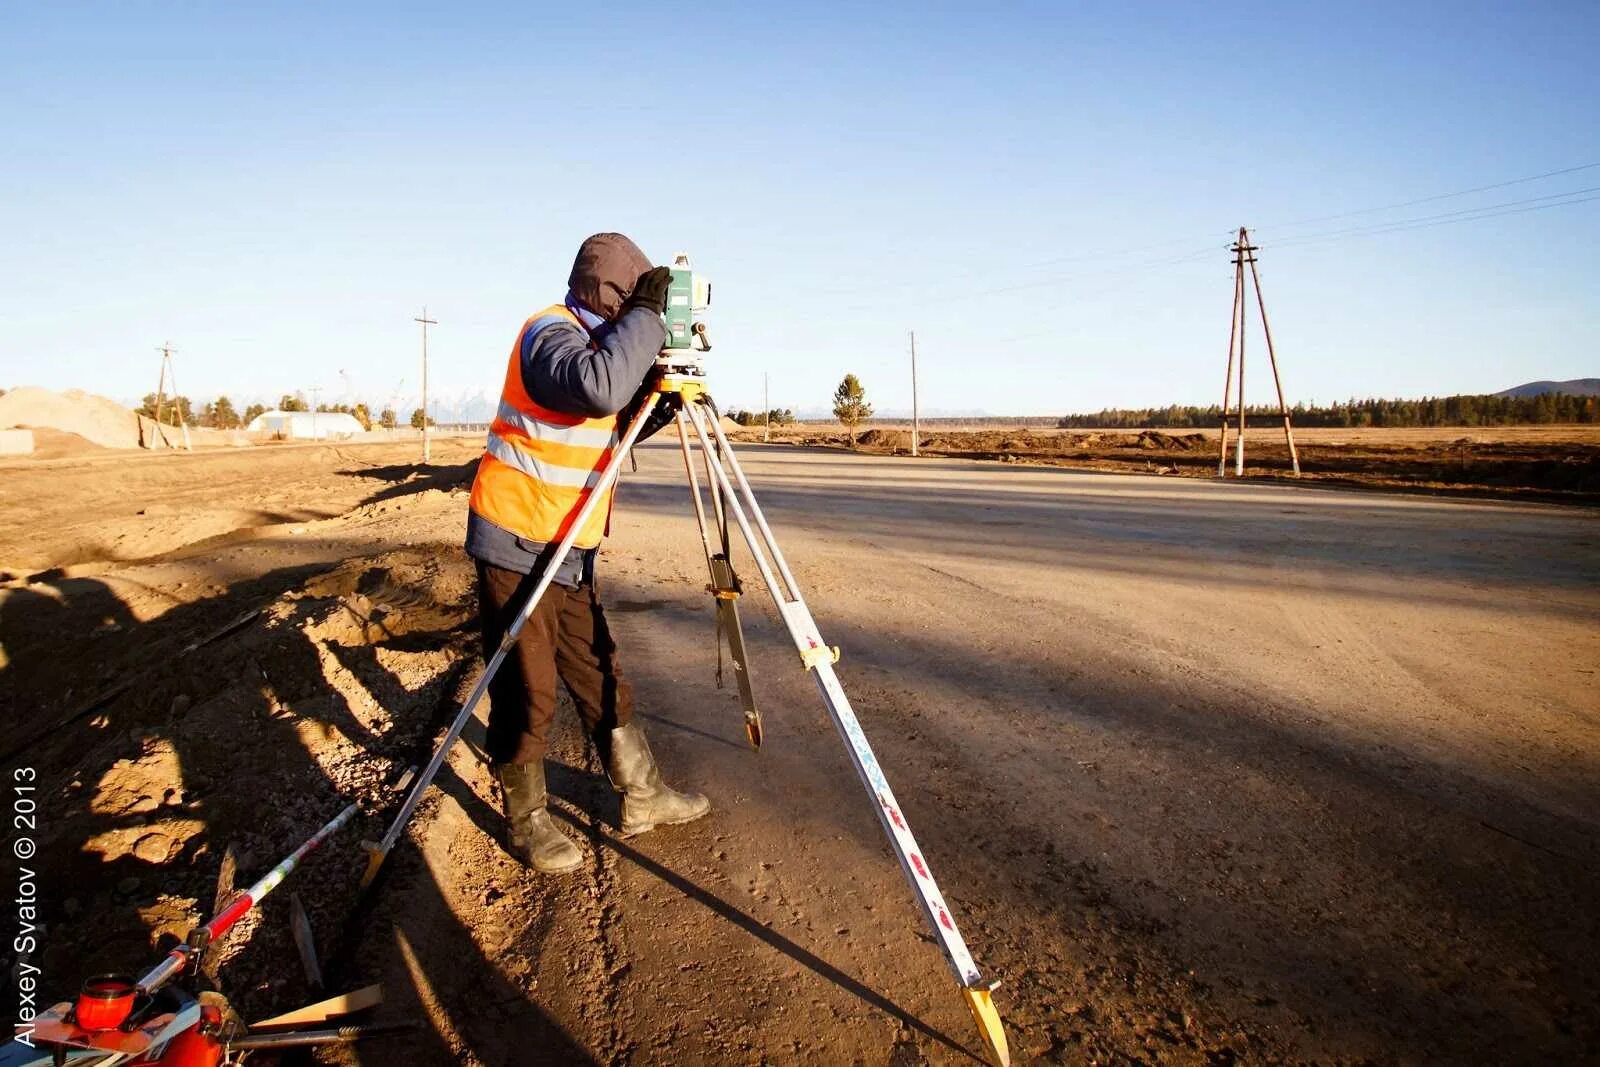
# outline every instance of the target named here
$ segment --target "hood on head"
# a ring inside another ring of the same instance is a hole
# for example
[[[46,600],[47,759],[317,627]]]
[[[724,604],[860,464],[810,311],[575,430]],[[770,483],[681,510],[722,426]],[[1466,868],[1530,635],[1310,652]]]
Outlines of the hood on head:
[[[624,235],[617,233],[600,233],[587,238],[581,245],[574,262],[569,280],[569,287],[573,296],[589,310],[609,321],[616,317],[640,275],[654,266],[637,245]]]

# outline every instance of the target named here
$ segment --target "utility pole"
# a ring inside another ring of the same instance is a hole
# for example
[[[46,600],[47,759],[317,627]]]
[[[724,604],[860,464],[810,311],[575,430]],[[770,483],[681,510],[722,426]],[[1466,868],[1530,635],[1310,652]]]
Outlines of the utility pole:
[[[913,400],[913,420],[911,448],[911,454],[914,458],[918,456],[918,441],[920,434],[915,337],[914,329],[910,333],[910,350]]]
[[[765,425],[763,443],[770,442],[770,418],[771,414],[769,390],[769,375],[764,371],[763,380],[763,400]]]
[[[164,445],[166,444],[166,435],[161,429],[161,417],[164,405],[167,371],[170,360],[170,343],[166,343],[158,349],[162,354],[162,358],[154,411],[155,433]]]
[[[173,351],[169,341],[158,349],[162,354],[162,363],[155,408],[155,416],[156,432],[165,444],[167,435],[161,428],[161,415],[163,410],[166,386],[170,382],[172,389],[174,408],[182,434],[185,449],[192,451],[192,445],[175,377],[175,368],[172,358]]]
[[[318,395],[322,391],[322,387],[312,387],[307,390],[312,396],[311,403],[312,425],[312,441],[318,440],[317,427],[317,415],[319,406]]]
[[[1235,445],[1235,476],[1244,474],[1244,443],[1246,416],[1244,389],[1246,317],[1248,305],[1244,268],[1248,263],[1271,367],[1293,473],[1298,476],[1301,472],[1292,432],[1291,418],[1285,399],[1257,271],[1255,254],[1260,248],[1250,243],[1246,227],[1241,227],[1230,251],[1234,254],[1235,280],[1224,397],[1223,402],[1218,474],[1226,476],[1229,423],[1231,417],[1237,433]],[[1236,376],[1238,392],[1235,411],[1230,412]],[[1237,354],[1237,377],[1234,369]]]
[[[431,460],[428,408],[428,325],[437,324],[437,320],[433,320],[427,317],[427,309],[424,305],[421,316],[413,319],[421,324],[422,336],[422,421],[423,463],[427,465]]]

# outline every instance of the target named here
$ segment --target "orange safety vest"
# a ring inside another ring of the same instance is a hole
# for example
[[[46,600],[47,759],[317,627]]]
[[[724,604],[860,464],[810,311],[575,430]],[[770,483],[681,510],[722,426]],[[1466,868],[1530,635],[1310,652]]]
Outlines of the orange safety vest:
[[[553,543],[564,537],[597,483],[619,440],[616,414],[591,418],[555,412],[538,404],[527,392],[521,375],[521,346],[524,335],[561,319],[585,328],[574,312],[559,303],[527,319],[511,351],[498,409],[471,491],[469,506],[477,515],[525,539]],[[613,490],[609,489],[574,540],[576,548],[596,548],[607,531]]]

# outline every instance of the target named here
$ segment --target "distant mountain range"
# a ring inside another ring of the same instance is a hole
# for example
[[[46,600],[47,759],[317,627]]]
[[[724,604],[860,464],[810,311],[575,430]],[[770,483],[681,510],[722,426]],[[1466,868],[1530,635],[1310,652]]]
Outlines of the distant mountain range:
[[[1600,378],[1583,378],[1564,381],[1541,380],[1527,383],[1493,394],[1500,397],[1522,398],[1554,393],[1560,393],[1577,396],[1600,396]]]

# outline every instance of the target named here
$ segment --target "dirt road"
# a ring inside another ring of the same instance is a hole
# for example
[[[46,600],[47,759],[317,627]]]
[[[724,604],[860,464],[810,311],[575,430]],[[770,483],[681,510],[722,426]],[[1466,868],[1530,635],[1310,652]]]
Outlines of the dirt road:
[[[827,638],[845,650],[839,673],[982,967],[1005,981],[997,996],[1019,1062],[1571,1062],[1600,1057],[1600,712],[1600,528],[1592,511],[745,445],[746,465]],[[566,719],[551,788],[589,863],[563,881],[526,877],[494,844],[493,798],[470,734],[352,941],[343,979],[383,977],[398,1008],[419,1004],[430,1023],[423,1039],[365,1046],[353,1063],[964,1063],[976,1047],[969,1020],[830,727],[751,570],[744,603],[768,747],[749,752],[732,690],[715,688],[712,614],[676,451],[652,444],[625,481],[601,580],[655,746],[670,776],[712,795],[711,818],[626,841],[615,836],[616,802]],[[63,991],[104,956],[148,960],[148,937],[205,911],[221,845],[241,842],[258,866],[423,748],[472,657],[470,573],[458,550],[473,447],[456,443],[420,478],[384,448],[260,458],[211,483],[207,508],[258,515],[245,527],[115,551],[115,531],[147,537],[131,502],[108,519],[112,546],[50,545],[51,517],[90,490],[91,475],[10,468],[0,489],[7,517],[26,499],[34,528],[0,533],[0,563],[14,575],[0,599],[0,697],[27,724],[86,714],[20,754],[58,787],[44,878],[56,891],[46,975]],[[283,900],[231,952],[223,980],[254,1017],[307,1000],[288,941]],[[361,864],[349,839],[311,865],[299,886],[322,938],[333,944]],[[156,503],[194,488],[176,456],[129,477]],[[104,913],[119,939],[85,935],[85,916]]]

